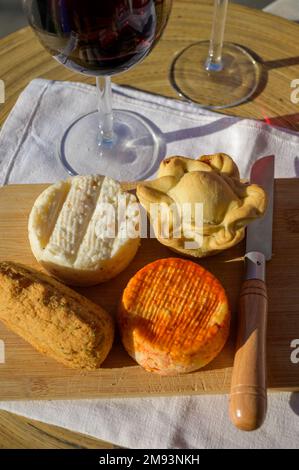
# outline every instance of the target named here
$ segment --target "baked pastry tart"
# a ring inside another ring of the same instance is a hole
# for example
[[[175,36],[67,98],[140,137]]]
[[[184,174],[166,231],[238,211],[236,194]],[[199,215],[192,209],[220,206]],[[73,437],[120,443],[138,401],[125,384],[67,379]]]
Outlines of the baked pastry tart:
[[[252,184],[240,179],[239,171],[233,160],[227,154],[220,153],[212,155],[204,155],[196,160],[179,156],[169,157],[161,163],[156,180],[140,183],[137,187],[137,195],[141,204],[149,214],[157,239],[163,244],[175,251],[189,256],[203,257],[218,253],[235,245],[244,238],[246,225],[264,214],[266,208],[267,200],[265,191],[256,184]],[[200,217],[198,217],[197,207],[201,208]],[[189,210],[185,211],[186,205]]]

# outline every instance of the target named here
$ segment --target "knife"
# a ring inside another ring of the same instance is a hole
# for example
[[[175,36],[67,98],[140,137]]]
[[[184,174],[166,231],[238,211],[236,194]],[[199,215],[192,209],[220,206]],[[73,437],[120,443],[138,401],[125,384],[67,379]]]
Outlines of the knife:
[[[267,208],[263,217],[249,224],[246,237],[245,272],[245,279],[241,289],[238,323],[237,345],[233,368],[230,396],[229,411],[230,419],[237,428],[248,431],[254,430],[261,426],[266,416],[267,404],[266,373],[266,336],[268,301],[265,279],[266,263],[272,256],[273,195],[274,181],[274,156],[267,156],[256,161],[252,168],[250,181],[261,186],[266,192],[268,200]]]

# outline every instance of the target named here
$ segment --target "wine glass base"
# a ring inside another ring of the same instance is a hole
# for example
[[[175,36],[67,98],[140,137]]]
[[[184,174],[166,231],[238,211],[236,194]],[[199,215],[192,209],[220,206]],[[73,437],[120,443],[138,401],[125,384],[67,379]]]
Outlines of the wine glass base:
[[[206,65],[209,49],[209,41],[201,41],[185,48],[175,59],[171,67],[170,76],[171,83],[180,96],[197,103],[201,106],[208,109],[222,109],[238,105],[244,102],[250,98],[256,90],[260,80],[261,69],[259,65],[253,57],[243,48],[235,44],[229,43],[224,43],[222,59],[223,61],[223,68],[218,71],[206,71]]]
[[[99,142],[100,136],[99,124],[100,120],[99,113],[96,111],[80,117],[67,129],[60,143],[60,149],[59,153],[62,164],[69,174],[73,175],[82,174],[99,174],[111,177],[119,181],[135,181],[145,178],[154,172],[159,162],[165,155],[166,144],[160,134],[144,119],[132,112],[120,110],[113,110],[114,123],[113,128],[113,142]]]

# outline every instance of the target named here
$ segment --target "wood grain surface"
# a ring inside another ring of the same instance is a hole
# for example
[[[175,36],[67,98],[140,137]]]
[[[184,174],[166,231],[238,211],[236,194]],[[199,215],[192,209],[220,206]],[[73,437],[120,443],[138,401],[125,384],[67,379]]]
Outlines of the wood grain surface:
[[[50,449],[114,449],[118,447],[110,443],[106,442],[61,428],[56,426],[50,425],[22,417],[1,410],[0,415],[0,449],[41,449],[45,448]]]
[[[226,289],[233,316],[230,338],[224,349],[216,359],[205,367],[196,372],[176,377],[162,377],[156,374],[146,372],[132,360],[124,350],[118,337],[102,368],[93,372],[86,372],[69,369],[40,354],[24,341],[0,323],[0,338],[5,344],[5,363],[0,365],[0,400],[17,399],[50,399],[174,395],[229,392],[230,387],[232,366],[234,357],[235,323],[243,272],[244,242],[218,255],[200,260],[200,264],[216,275]],[[269,322],[267,338],[268,356],[268,385],[270,389],[299,390],[299,378],[297,366],[290,361],[290,343],[299,327],[298,307],[299,303],[299,294],[297,274],[299,262],[298,227],[299,201],[299,187],[297,179],[280,179],[275,181],[274,227],[273,236],[273,259],[267,263],[267,282],[269,301]],[[0,260],[12,260],[41,269],[33,256],[29,245],[27,231],[28,215],[36,198],[46,185],[11,185],[0,188]],[[77,288],[76,290],[102,306],[114,316],[122,293],[128,281],[141,267],[154,260],[175,255],[170,250],[153,239],[142,239],[138,253],[128,268],[110,282],[87,288]]]
[[[156,374],[146,372],[128,356],[117,336],[111,352],[99,370],[92,372],[88,372],[69,369],[35,351],[31,346],[10,331],[0,322],[0,339],[5,343],[5,363],[0,365],[0,400],[17,399],[45,399],[117,397],[184,394],[221,393],[229,390],[231,366],[233,359],[233,335],[224,350],[211,364],[200,371],[177,377],[162,377]],[[0,188],[0,261],[7,260],[19,262],[41,270],[30,249],[27,231],[28,217],[34,201],[46,185],[11,185]],[[76,288],[77,291],[103,307],[114,316],[122,293],[129,280],[138,270],[151,261],[176,255],[155,239],[142,239],[138,253],[127,269],[111,281],[88,288]],[[230,303],[234,308],[238,298],[239,288],[242,277],[243,265],[241,257],[244,252],[244,245],[240,244],[218,256],[208,258],[201,263],[215,274],[222,282],[227,291]]]
[[[226,114],[265,119],[274,124],[299,130],[299,105],[290,102],[291,81],[299,77],[299,26],[283,19],[230,3],[226,33],[226,39],[246,46],[257,55],[263,66],[263,78],[258,90],[251,101],[240,106],[225,111]],[[129,85],[148,91],[172,97],[177,97],[168,82],[168,70],[175,53],[192,42],[208,38],[212,11],[212,2],[204,0],[175,0],[173,11],[165,34],[152,54],[142,63],[132,70],[115,78],[116,83]],[[6,103],[0,107],[0,125],[4,122],[20,93],[31,80],[38,77],[62,80],[73,80],[93,83],[92,79],[77,75],[57,64],[42,47],[30,30],[26,28],[6,37],[0,41],[0,78],[6,82]],[[60,435],[53,426],[40,425],[33,431],[30,427],[32,422],[0,411],[1,443],[3,447],[60,447],[65,439],[75,448],[79,438],[77,434],[61,430]],[[280,275],[284,267],[283,263],[279,270],[273,275],[276,283],[283,285],[278,289],[284,305],[280,319],[276,318],[275,322],[279,325],[288,320],[290,335],[294,332],[293,320],[296,310],[297,289],[291,291],[292,304],[289,313],[283,313],[291,300],[285,299],[283,288],[286,288],[287,280]],[[298,208],[292,199],[283,217],[284,223],[294,236],[299,233]],[[293,273],[292,282],[297,278],[296,267],[297,259],[292,257],[292,251],[296,246],[285,243],[283,247],[290,256]],[[268,353],[273,355],[272,362],[276,364],[280,360],[274,348]],[[288,186],[282,192],[288,198]],[[284,353],[288,354],[288,345],[284,344]],[[299,374],[294,369],[293,381]],[[276,341],[282,343],[278,334]],[[47,438],[41,428],[46,429]]]

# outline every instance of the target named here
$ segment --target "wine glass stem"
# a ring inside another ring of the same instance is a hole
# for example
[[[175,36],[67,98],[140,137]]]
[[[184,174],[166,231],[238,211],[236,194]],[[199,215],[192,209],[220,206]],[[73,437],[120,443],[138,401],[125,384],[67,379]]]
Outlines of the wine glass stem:
[[[208,57],[206,61],[205,67],[207,71],[215,71],[213,72],[221,71],[223,67],[222,54],[224,35],[227,14],[228,0],[214,0],[214,8],[212,28],[210,42]]]
[[[110,75],[106,77],[97,77],[96,79],[98,94],[98,101],[99,123],[100,135],[99,141],[99,145],[107,143],[112,143],[113,139],[113,124],[112,101],[111,80]]]

